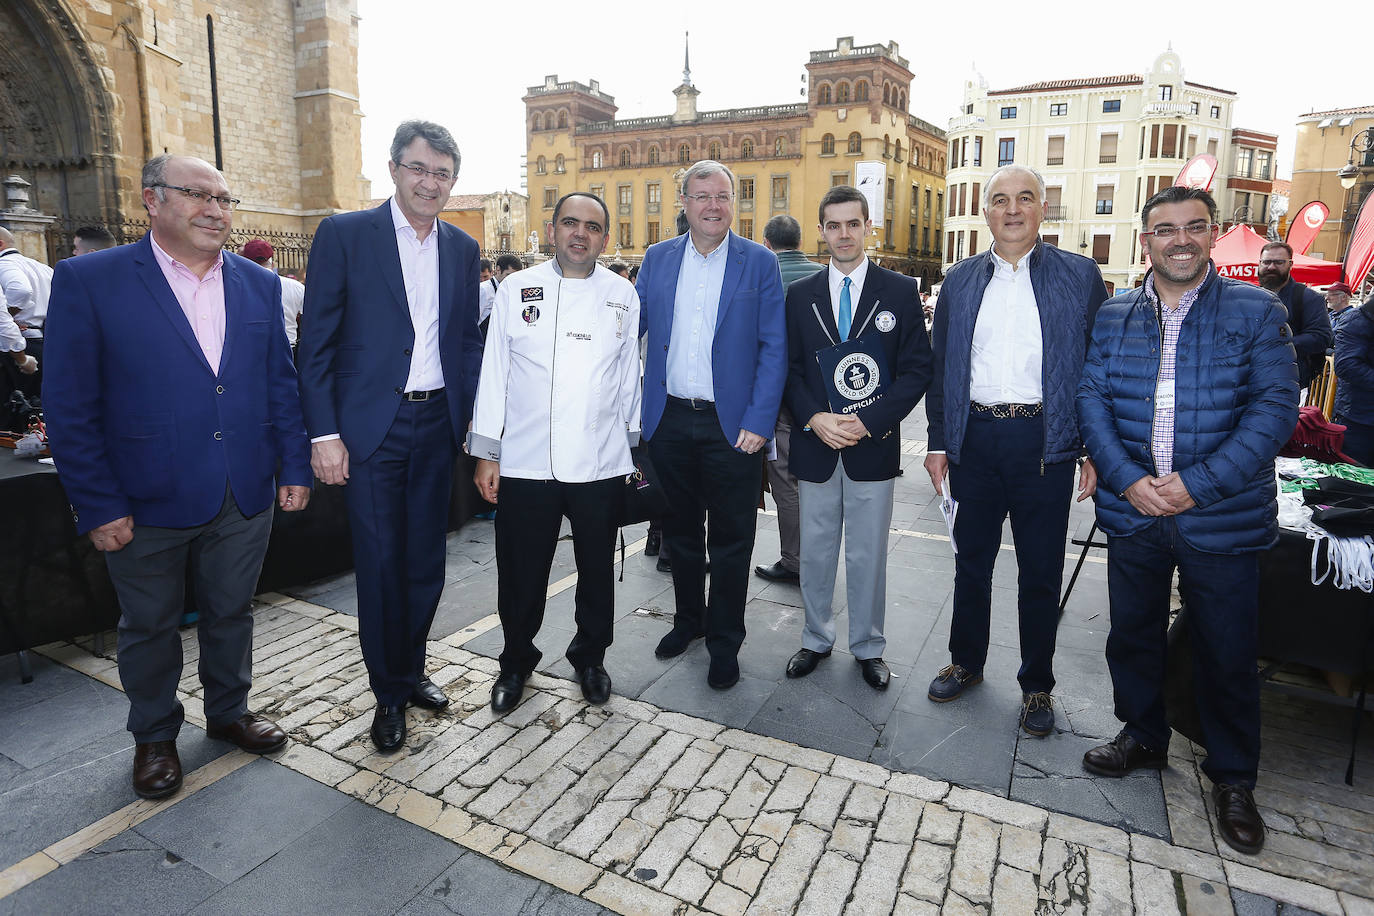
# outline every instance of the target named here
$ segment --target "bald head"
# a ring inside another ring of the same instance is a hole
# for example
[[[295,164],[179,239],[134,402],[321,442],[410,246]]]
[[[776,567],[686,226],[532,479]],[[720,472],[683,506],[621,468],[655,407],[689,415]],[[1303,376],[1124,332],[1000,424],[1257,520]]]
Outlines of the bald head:
[[[17,247],[15,239],[12,233],[4,227],[0,227],[0,250],[5,250],[9,248]]]

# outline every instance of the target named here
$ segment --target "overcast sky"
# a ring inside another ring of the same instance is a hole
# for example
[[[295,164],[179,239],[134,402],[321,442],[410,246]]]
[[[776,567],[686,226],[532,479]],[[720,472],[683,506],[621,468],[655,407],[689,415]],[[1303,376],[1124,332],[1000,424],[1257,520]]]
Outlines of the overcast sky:
[[[438,121],[453,131],[463,156],[455,194],[521,189],[520,171],[525,139],[523,94],[548,74],[585,83],[593,79],[617,101],[619,118],[671,114],[681,77],[684,28],[691,30],[691,68],[700,110],[800,102],[809,51],[833,48],[839,35],[852,35],[856,44],[896,42],[914,74],[910,112],[944,129],[960,103],[963,83],[976,68],[992,90],[1036,81],[1144,72],[1171,41],[1181,57],[1186,79],[1238,93],[1233,126],[1279,133],[1278,174],[1291,177],[1296,118],[1304,112],[1374,103],[1359,53],[1340,55],[1322,46],[1304,52],[1302,34],[1291,20],[1294,3],[1106,4],[1076,0],[1038,4],[993,0],[975,6],[961,3],[749,3],[702,0],[691,4],[528,2],[437,2],[411,8],[380,0],[359,0],[364,170],[378,198],[392,191],[386,167],[390,138],[398,121],[415,116]],[[1205,18],[1191,30],[1178,24],[1195,14]],[[1311,34],[1331,35],[1334,23]]]

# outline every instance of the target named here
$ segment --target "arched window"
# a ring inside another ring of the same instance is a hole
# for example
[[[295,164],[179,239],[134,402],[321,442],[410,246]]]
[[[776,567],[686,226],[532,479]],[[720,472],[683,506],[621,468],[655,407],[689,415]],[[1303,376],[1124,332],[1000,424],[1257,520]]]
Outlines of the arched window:
[[[539,156],[536,161],[536,173],[541,175],[546,173],[546,162],[545,157]]]
[[[821,105],[831,104],[832,98],[831,86],[828,84],[823,84],[818,88],[817,102]]]
[[[538,131],[543,129],[543,120],[541,114],[537,113],[533,116],[532,126],[532,130]]]
[[[660,161],[660,153],[658,145],[651,145],[648,150],[647,159],[649,165],[658,165]]]
[[[707,158],[712,160],[719,161],[721,158],[721,145],[719,141],[712,140],[708,147],[708,154]]]
[[[561,154],[557,154],[555,161],[555,173],[565,173],[565,157]]]
[[[566,110],[560,110],[558,114],[557,127],[561,129],[566,129],[568,126],[568,114]]]
[[[847,152],[851,154],[857,154],[861,153],[861,144],[862,140],[861,135],[857,132],[852,132],[848,137]]]
[[[602,168],[603,164],[603,155],[600,149],[592,152],[591,163],[592,168],[597,169]]]
[[[903,91],[898,94],[898,102],[897,106],[900,110],[905,111],[907,110],[907,99],[905,91]]]
[[[862,79],[856,82],[854,96],[855,100],[860,102],[868,100],[869,92],[869,85],[867,81]]]
[[[883,104],[891,104],[891,88],[890,84],[885,83],[883,91]]]
[[[848,82],[840,82],[837,87],[836,92],[836,102],[841,105],[850,101],[850,88]]]
[[[753,158],[755,149],[754,143],[750,138],[745,138],[741,144],[741,158],[746,159]]]
[[[835,152],[835,139],[833,134],[826,133],[821,140],[821,155],[833,155]]]
[[[885,134],[884,139],[883,158],[889,158],[891,154],[891,144],[889,135]]]
[[[902,151],[902,144],[899,138],[895,143],[895,149],[894,160],[901,163],[903,154]]]
[[[629,147],[623,147],[619,153],[619,166],[622,168],[626,168],[630,166],[631,162],[631,153]]]
[[[691,162],[691,153],[689,144],[683,142],[678,149],[678,162],[681,164],[686,164]]]
[[[784,138],[780,137],[775,140],[774,149],[774,156],[781,157],[786,154],[786,142]]]

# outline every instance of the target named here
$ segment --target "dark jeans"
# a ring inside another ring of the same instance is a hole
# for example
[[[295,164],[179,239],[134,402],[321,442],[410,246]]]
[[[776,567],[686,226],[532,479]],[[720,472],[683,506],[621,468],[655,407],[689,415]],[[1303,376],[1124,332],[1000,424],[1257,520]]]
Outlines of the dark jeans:
[[[380,706],[403,706],[424,672],[426,642],[445,580],[446,530],[456,449],[444,393],[423,402],[402,401],[392,426],[377,450],[364,461],[350,460],[350,476],[345,488],[354,551],[360,642],[373,692]]]
[[[665,520],[665,541],[670,550],[676,605],[674,628],[706,634],[706,646],[713,658],[734,659],[745,637],[744,609],[754,538],[763,457],[761,452],[745,454],[724,438],[715,409],[695,410],[670,397],[649,447],[673,514]],[[708,546],[711,560],[711,586],[708,598],[705,583],[705,562]]]
[[[958,503],[955,536],[957,548],[953,614],[949,644],[952,662],[974,673],[983,671],[989,642],[993,568],[999,552],[1003,521],[1010,516],[1018,570],[1018,615],[1022,664],[1017,676],[1024,692],[1051,692],[1054,686],[1053,665],[1066,537],[1075,466],[1073,461],[1042,465],[1044,442],[1043,416],[996,419],[971,412],[959,463],[950,465],[951,494]]]
[[[1194,693],[1208,756],[1202,768],[1215,783],[1255,786],[1260,746],[1259,682],[1256,669],[1258,602],[1258,554],[1214,555],[1191,549],[1179,534],[1175,519],[1163,517],[1136,535],[1109,538],[1108,576],[1111,627],[1105,651],[1114,686],[1116,714],[1136,740],[1155,750],[1166,750],[1170,739],[1164,696],[1169,597],[1174,569],[1178,570],[1191,641]]]
[[[606,650],[612,644],[614,613],[613,558],[619,503],[625,479],[621,476],[583,484],[501,477],[499,487],[499,509],[495,520],[496,552],[498,571],[498,610],[506,641],[499,659],[502,672],[530,674],[543,656],[533,643],[543,621],[549,576],[563,516],[571,522],[577,573],[575,612],[577,631],[565,654],[575,671],[603,664]]]

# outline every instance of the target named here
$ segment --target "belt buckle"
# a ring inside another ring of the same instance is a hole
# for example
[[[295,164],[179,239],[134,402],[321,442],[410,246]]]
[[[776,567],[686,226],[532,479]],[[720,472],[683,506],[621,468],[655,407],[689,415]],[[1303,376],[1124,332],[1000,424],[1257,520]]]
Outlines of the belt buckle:
[[[431,395],[431,391],[413,391],[402,394],[404,399],[411,402],[420,402],[427,401]]]

